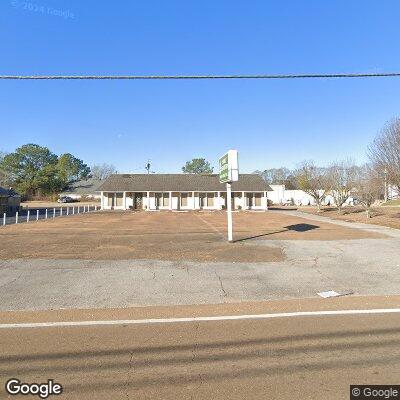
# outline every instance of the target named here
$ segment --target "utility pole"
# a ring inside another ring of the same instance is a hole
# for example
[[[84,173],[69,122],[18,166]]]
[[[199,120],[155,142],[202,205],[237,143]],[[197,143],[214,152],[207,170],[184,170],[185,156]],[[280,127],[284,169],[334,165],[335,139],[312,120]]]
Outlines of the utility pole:
[[[150,160],[149,159],[145,167],[146,171],[147,169],[147,174],[150,174],[150,170],[151,166]]]

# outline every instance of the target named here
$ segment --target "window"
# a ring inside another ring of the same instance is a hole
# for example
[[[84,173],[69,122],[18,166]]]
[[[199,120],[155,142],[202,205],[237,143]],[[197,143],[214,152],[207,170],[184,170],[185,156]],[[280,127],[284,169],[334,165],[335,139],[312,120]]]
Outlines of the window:
[[[156,207],[169,207],[169,194],[168,192],[166,193],[157,193],[155,194],[156,202]]]
[[[123,193],[117,193],[116,196],[116,206],[118,207],[123,206]]]
[[[114,206],[114,194],[112,193],[108,193],[107,198],[108,196],[108,206],[110,207]]]
[[[188,205],[188,193],[181,193],[181,207],[187,207]]]
[[[162,206],[165,207],[169,207],[169,193],[162,193]]]
[[[262,198],[262,194],[260,193],[255,193],[255,200],[254,204],[256,207],[260,207],[262,205],[261,202]]]
[[[207,207],[213,207],[214,205],[214,193],[207,193]]]

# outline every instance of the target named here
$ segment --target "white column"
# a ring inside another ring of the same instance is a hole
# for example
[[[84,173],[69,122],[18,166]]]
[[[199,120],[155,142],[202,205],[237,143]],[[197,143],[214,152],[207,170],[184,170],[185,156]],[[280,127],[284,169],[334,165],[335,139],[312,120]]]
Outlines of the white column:
[[[128,209],[126,207],[126,192],[123,192],[123,208],[124,210]]]
[[[147,192],[147,210],[150,210],[150,199],[149,192]]]
[[[169,210],[172,210],[172,193],[170,190],[169,195]]]
[[[39,218],[39,208],[37,211],[36,219],[38,222]]]
[[[105,209],[104,208],[104,193],[102,190],[100,200],[101,200],[100,205],[101,210]]]
[[[246,207],[246,205],[245,192],[242,192],[242,209],[244,210]]]
[[[220,210],[222,209],[221,205],[220,196],[220,191],[217,192],[217,193],[218,209]]]
[[[192,195],[192,209],[195,210],[195,193],[193,190]]]
[[[7,225],[6,224],[6,213],[4,213],[3,216],[3,226]]]

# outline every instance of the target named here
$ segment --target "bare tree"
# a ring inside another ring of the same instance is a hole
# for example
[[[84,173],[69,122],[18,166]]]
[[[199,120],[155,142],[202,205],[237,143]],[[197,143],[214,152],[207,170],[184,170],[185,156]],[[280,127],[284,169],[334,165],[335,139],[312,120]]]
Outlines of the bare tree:
[[[342,208],[345,203],[350,196],[351,192],[354,188],[356,183],[356,178],[357,168],[354,163],[350,159],[345,161],[337,162],[333,164],[328,168],[327,175],[328,183],[329,181],[330,192],[338,209],[338,213],[342,213]]]
[[[91,166],[91,176],[96,179],[103,180],[107,178],[111,175],[115,173],[117,173],[116,169],[113,165],[104,163],[103,164],[99,164]]]
[[[253,173],[260,175],[264,179],[266,183],[271,184],[281,185],[285,185],[287,189],[297,189],[298,187],[296,178],[294,172],[289,169],[285,167],[281,167],[279,168],[275,168],[267,169],[263,171],[257,170]]]
[[[380,173],[370,165],[366,165],[357,169],[357,173],[355,185],[355,193],[354,195],[360,204],[364,206],[366,213],[367,218],[371,218],[371,208],[375,201],[381,197],[383,193],[383,190]]]
[[[319,213],[321,210],[321,206],[326,196],[328,188],[325,170],[316,166],[313,161],[303,161],[296,172],[297,181],[299,188],[308,194],[314,199],[317,206]]]
[[[375,168],[382,174],[386,170],[389,183],[400,188],[400,118],[396,118],[387,123],[380,133],[375,139],[368,149],[369,157]]]

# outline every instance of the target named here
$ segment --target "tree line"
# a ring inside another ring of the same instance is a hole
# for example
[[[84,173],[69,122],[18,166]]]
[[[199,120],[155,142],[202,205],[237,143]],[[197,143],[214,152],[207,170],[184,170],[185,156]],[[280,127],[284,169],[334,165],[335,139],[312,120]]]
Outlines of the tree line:
[[[74,182],[79,180],[92,178],[99,179],[104,179],[111,174],[116,172],[115,167],[109,164],[93,165],[91,168],[80,159],[69,153],[62,154],[58,156],[47,148],[36,144],[27,144],[17,148],[14,152],[7,154],[0,151],[0,186],[7,187],[11,187],[21,194],[23,198],[41,198],[50,197],[61,192],[69,187]]]
[[[385,125],[368,149],[369,162],[362,166],[358,166],[350,160],[335,162],[326,167],[317,166],[313,161],[302,161],[294,171],[284,167],[254,172],[261,175],[268,184],[284,184],[287,189],[300,189],[309,194],[315,201],[319,210],[328,195],[332,195],[339,211],[350,196],[356,197],[358,201],[366,207],[368,214],[372,204],[379,198],[385,197],[385,187],[384,182],[400,189],[400,118],[396,118]],[[17,148],[14,152],[7,154],[0,151],[0,186],[11,186],[25,198],[36,198],[52,196],[66,189],[72,183],[82,179],[94,178],[102,180],[117,172],[113,165],[105,164],[94,165],[90,167],[80,159],[69,153],[62,154],[58,156],[47,148],[36,144],[27,144]],[[187,162],[182,168],[183,173],[208,174],[213,172],[211,164],[203,158],[196,158]]]
[[[349,159],[331,163],[328,167],[318,167],[313,160],[301,162],[296,169],[292,170],[284,167],[255,172],[261,175],[268,184],[285,184],[287,189],[301,189],[314,199],[319,211],[328,194],[332,196],[339,213],[350,196],[354,198],[365,207],[368,216],[370,216],[370,209],[376,200],[386,198],[388,185],[400,189],[400,117],[395,119],[387,123],[368,148],[368,155],[369,161],[360,167]]]

